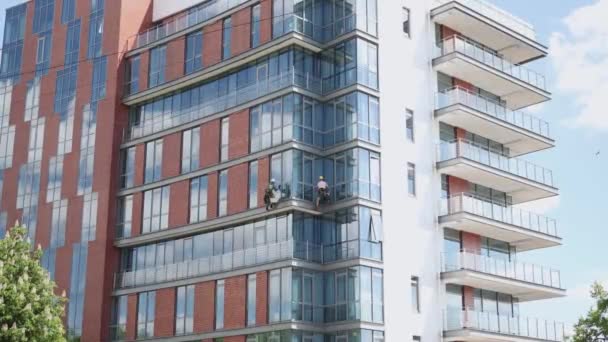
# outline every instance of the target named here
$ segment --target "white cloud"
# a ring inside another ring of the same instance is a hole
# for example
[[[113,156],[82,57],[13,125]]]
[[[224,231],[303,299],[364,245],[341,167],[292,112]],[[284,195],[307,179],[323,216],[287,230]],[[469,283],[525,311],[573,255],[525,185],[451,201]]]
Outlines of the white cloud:
[[[594,4],[578,8],[562,20],[567,28],[566,32],[556,32],[551,35],[550,42],[550,53],[557,77],[557,87],[560,92],[574,96],[576,109],[578,111],[573,118],[567,120],[567,124],[576,126],[601,130],[608,130],[608,114],[606,110],[608,99],[608,21],[606,17],[608,10],[608,0],[598,0]]]

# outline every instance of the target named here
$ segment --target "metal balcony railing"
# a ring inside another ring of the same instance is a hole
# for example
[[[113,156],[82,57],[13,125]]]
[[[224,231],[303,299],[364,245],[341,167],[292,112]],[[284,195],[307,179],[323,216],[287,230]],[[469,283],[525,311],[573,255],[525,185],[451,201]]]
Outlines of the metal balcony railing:
[[[515,226],[537,233],[558,237],[556,220],[511,206],[505,206],[504,203],[498,203],[486,198],[466,193],[459,193],[440,200],[440,215],[443,216],[464,213],[468,213]]]
[[[550,187],[556,187],[553,177],[552,171],[529,162],[516,158],[512,158],[499,151],[494,151],[486,146],[484,146],[462,139],[458,139],[453,141],[440,143],[438,160],[441,162],[459,158],[464,158],[517,176],[525,178]]]
[[[536,38],[535,28],[529,23],[498,7],[485,1],[479,0],[436,0],[439,6],[452,2],[457,2],[502,25],[530,39],[535,40]]]
[[[155,42],[170,35],[201,23],[242,4],[250,0],[213,0],[208,1],[177,16],[162,24],[149,29],[142,32],[137,35],[135,45],[135,49]]]
[[[449,309],[445,311],[444,324],[444,330],[448,332],[457,330],[468,329],[528,338],[543,341],[555,341],[559,342],[564,341],[564,324],[557,322],[547,320],[485,312],[481,312],[468,309],[464,310],[459,310]]]
[[[561,282],[560,271],[533,264],[488,257],[474,252],[464,251],[456,254],[442,254],[443,263],[442,268],[442,272],[447,272],[463,270],[469,270],[510,279],[553,288],[558,289],[562,289]]]
[[[441,109],[458,104],[467,106],[492,117],[547,138],[551,139],[549,124],[543,120],[519,111],[513,111],[509,109],[501,103],[495,100],[487,98],[477,93],[461,87],[454,87],[437,93],[436,102],[436,109]]]
[[[183,111],[173,113],[169,116],[159,116],[152,120],[147,120],[143,124],[131,126],[125,136],[126,140],[142,137],[146,135],[151,134],[189,122],[218,113],[288,87],[297,86],[321,94],[321,80],[310,73],[301,73],[293,69],[290,70],[263,80],[259,80],[245,87],[233,90],[228,93],[213,100],[188,109]]]
[[[116,273],[114,281],[115,288],[127,288],[161,283],[208,275],[280,261],[295,259],[318,263],[341,261],[361,257],[371,259],[382,260],[381,242],[355,240],[358,242],[348,241],[332,245],[324,246],[300,241],[288,240],[281,242],[259,246],[224,254],[142,269]]]
[[[508,61],[491,49],[479,43],[465,37],[454,35],[443,40],[438,43],[436,57],[442,57],[456,52],[467,56],[491,68],[542,90],[546,92],[546,81],[544,76],[536,72],[521,66],[516,65]]]

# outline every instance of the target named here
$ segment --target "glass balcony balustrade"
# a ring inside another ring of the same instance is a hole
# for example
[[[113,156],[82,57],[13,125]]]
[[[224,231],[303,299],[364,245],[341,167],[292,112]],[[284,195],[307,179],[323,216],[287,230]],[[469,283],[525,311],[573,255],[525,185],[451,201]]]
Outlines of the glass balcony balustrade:
[[[517,158],[511,158],[503,153],[469,141],[461,139],[448,142],[444,142],[439,145],[439,162],[447,161],[459,158],[467,159],[496,169],[517,176],[551,187],[556,187],[552,171],[521,159]]]
[[[436,109],[439,110],[455,105],[462,105],[467,106],[491,117],[526,130],[546,138],[551,139],[550,129],[548,123],[540,119],[520,111],[514,111],[509,109],[503,104],[495,100],[487,98],[477,93],[461,87],[454,87],[437,93],[436,104]]]
[[[465,310],[449,309],[445,311],[444,324],[444,329],[447,334],[453,333],[456,337],[459,331],[464,329],[526,338],[541,341],[555,341],[559,342],[564,341],[564,324],[548,320],[517,316],[505,315],[487,312],[481,312],[473,310]]]
[[[187,110],[171,112],[171,116],[163,115],[159,115],[157,120],[151,120],[147,121],[142,125],[133,125],[127,132],[126,138],[131,139],[135,139],[202,118],[221,112],[277,91],[290,87],[295,86],[317,93],[321,93],[321,80],[311,73],[304,73],[291,69],[271,77],[257,81],[245,87],[233,90],[227,94],[214,99],[189,108]]]
[[[435,58],[443,57],[453,53],[460,53],[470,58],[501,73],[505,74],[525,83],[535,87],[543,91],[547,91],[547,86],[545,77],[538,73],[522,66],[513,64],[493,50],[479,43],[465,37],[455,35],[438,42]]]
[[[161,283],[198,277],[281,261],[295,259],[318,263],[328,263],[356,258],[364,258],[378,260],[382,260],[382,244],[378,242],[358,240],[354,241],[348,241],[326,246],[305,241],[288,240],[279,242],[207,257],[147,268],[122,272],[115,274],[115,288],[127,288]]]
[[[440,200],[440,216],[445,216],[463,213],[472,214],[495,221],[519,227],[535,233],[542,233],[554,237],[558,237],[556,220],[511,206],[507,206],[503,203],[493,202],[492,200],[471,194],[461,193]]]
[[[561,279],[559,271],[542,266],[515,261],[489,257],[475,252],[464,251],[456,254],[442,254],[443,263],[442,272],[451,272],[463,270],[473,271],[505,278],[558,289],[562,289]]]

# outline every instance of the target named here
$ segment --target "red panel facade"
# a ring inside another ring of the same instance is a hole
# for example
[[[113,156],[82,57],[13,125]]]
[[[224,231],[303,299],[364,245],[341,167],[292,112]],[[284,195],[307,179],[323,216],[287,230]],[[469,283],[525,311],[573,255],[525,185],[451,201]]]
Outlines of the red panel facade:
[[[156,291],[155,315],[154,332],[154,337],[166,337],[174,335],[175,327],[175,296],[176,298],[175,288],[170,288],[166,289],[161,289]]]
[[[256,325],[264,325],[268,323],[268,272],[264,271],[265,272],[258,272],[256,275]]]
[[[215,303],[215,282],[212,281],[196,284],[195,289],[194,323],[194,333],[202,333],[214,331]]]
[[[232,15],[232,26],[233,24],[231,46],[232,55],[235,56],[244,52],[251,48],[251,8],[247,7],[239,11]]]
[[[241,157],[247,155],[249,151],[249,109],[230,115],[229,138],[229,159]]]
[[[189,204],[189,190],[190,180],[184,180],[171,184],[170,189],[170,197],[169,220],[169,226],[170,228],[182,226],[188,224]]]
[[[168,178],[176,176],[180,174],[181,164],[181,142],[182,136],[181,132],[177,132],[166,136],[163,138],[162,167],[162,178]]]
[[[206,67],[211,66],[218,63],[222,60],[222,34],[223,22],[219,21],[204,27],[203,32],[204,47],[203,50],[203,65]]]
[[[246,294],[247,276],[245,275],[225,279],[224,317],[224,329],[236,329],[245,327],[246,317]]]
[[[247,162],[233,167],[228,170],[228,205],[227,210],[229,215],[243,211],[247,209],[248,201],[248,194],[247,190],[248,182],[248,170],[249,168]]]
[[[206,167],[217,164],[219,161],[220,130],[220,120],[214,120],[201,125],[201,138],[200,159],[201,167]]]

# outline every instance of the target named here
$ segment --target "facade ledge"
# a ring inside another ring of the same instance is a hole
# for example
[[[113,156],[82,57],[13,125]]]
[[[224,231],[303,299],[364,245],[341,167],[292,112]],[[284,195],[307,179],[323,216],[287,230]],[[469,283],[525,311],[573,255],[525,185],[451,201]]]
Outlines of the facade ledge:
[[[478,184],[504,192],[512,197],[513,204],[517,204],[530,201],[556,196],[558,195],[558,189],[553,186],[541,183],[530,178],[525,177],[490,166],[478,162],[466,157],[457,157],[452,159],[438,162],[436,167],[441,173],[456,177]]]
[[[138,341],[173,342],[186,342],[198,340],[212,340],[216,338],[221,338],[235,336],[243,336],[273,332],[287,330],[294,330],[318,333],[331,333],[340,331],[357,330],[369,330],[384,331],[384,325],[381,324],[357,321],[350,321],[346,322],[320,323],[296,322],[286,322],[272,323],[268,325],[235,329],[217,331],[206,333],[192,334],[179,336],[165,337],[157,337],[150,339],[138,339]]]
[[[566,293],[565,289],[556,288],[549,286],[537,284],[522,280],[515,279],[478,271],[465,269],[445,271],[441,273],[441,279],[447,284],[452,284],[472,287],[502,293],[509,294],[517,298],[522,302],[529,301],[564,297]]]
[[[232,277],[277,269],[290,267],[301,268],[321,272],[325,272],[338,270],[356,266],[364,266],[381,269],[385,268],[382,261],[360,258],[354,258],[342,260],[327,264],[321,264],[293,258],[289,258],[284,260],[262,264],[256,266],[244,267],[234,270],[217,272],[212,274],[169,281],[123,288],[116,288],[113,292],[113,296],[119,296],[148,291],[182,286],[223,279]]]
[[[491,139],[502,144],[510,150],[510,156],[518,156],[551,148],[555,146],[555,140],[518,126],[510,122],[506,121],[485,113],[477,109],[462,103],[457,103],[435,110],[435,117],[440,121],[455,127],[460,127],[468,131]]]
[[[451,28],[467,36],[474,38],[504,55],[517,64],[523,64],[547,56],[548,48],[538,41],[533,27],[519,19],[500,9],[481,0],[440,0],[438,6],[431,10],[431,17],[435,22]]]
[[[532,342],[563,341],[563,338],[557,339],[534,338],[534,337],[517,336],[508,334],[495,333],[487,331],[471,329],[465,328],[466,329],[446,331],[445,330],[443,340],[445,342]]]

